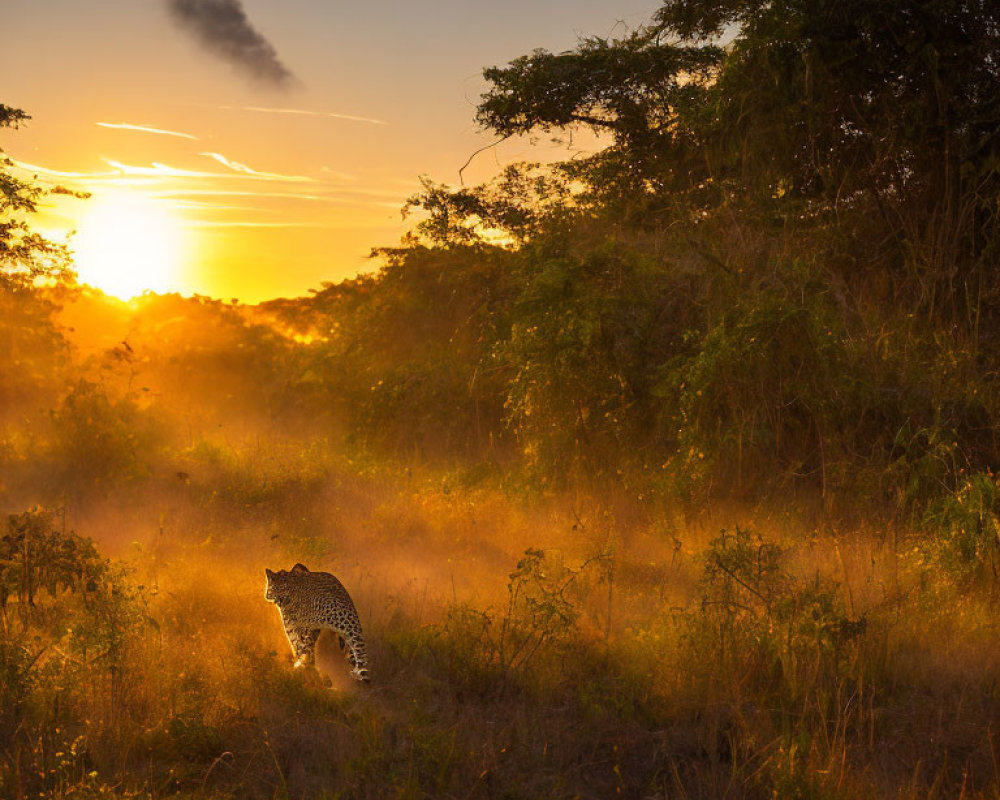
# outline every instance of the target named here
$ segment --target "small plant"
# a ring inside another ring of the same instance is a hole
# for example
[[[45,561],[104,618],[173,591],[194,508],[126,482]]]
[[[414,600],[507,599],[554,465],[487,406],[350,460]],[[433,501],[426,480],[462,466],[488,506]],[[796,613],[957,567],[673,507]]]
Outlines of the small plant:
[[[809,579],[798,578],[786,565],[787,553],[780,547],[749,532],[737,528],[732,532],[724,531],[711,542],[706,553],[700,609],[682,616],[687,644],[696,663],[712,665],[713,691],[729,692],[738,698],[753,687],[769,699],[769,706],[783,714],[799,714],[802,707],[825,708],[837,694],[839,683],[847,677],[848,654],[852,653],[866,628],[866,619],[848,619],[837,584],[819,575]]]
[[[500,629],[496,641],[497,657],[502,670],[514,671],[525,667],[535,653],[549,641],[570,629],[578,618],[578,613],[566,596],[567,590],[576,577],[576,572],[568,568],[556,557],[541,550],[528,548],[510,576],[507,609],[500,622]]]
[[[557,553],[528,548],[509,576],[507,604],[501,609],[478,610],[464,604],[451,608],[445,633],[453,642],[454,650],[463,654],[463,659],[479,669],[495,670],[505,677],[524,676],[530,667],[541,655],[562,644],[575,628],[580,613],[570,596],[570,589],[595,558],[576,568],[567,567]]]
[[[962,580],[979,579],[994,581],[1000,580],[1000,485],[992,472],[976,472],[964,479],[956,489],[931,505],[924,518],[924,525],[934,536],[924,544],[931,560],[939,564]]]
[[[54,512],[37,509],[28,512],[8,516],[5,534],[0,539],[0,618],[5,632],[10,632],[13,622],[8,617],[8,609],[11,603],[16,610],[19,633],[23,631],[43,613],[35,597],[44,589],[51,600],[64,591],[92,590],[106,567],[91,540],[56,529]]]

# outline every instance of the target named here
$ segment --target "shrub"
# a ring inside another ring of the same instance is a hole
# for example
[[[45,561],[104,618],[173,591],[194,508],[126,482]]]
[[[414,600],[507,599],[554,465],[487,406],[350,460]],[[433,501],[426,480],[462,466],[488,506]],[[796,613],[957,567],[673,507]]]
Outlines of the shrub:
[[[698,341],[690,355],[677,358],[666,367],[657,391],[665,399],[664,412],[674,419],[677,447],[672,470],[696,491],[752,488],[755,482],[769,490],[775,482],[793,475],[819,485],[825,480],[824,442],[833,434],[841,413],[838,403],[851,384],[841,328],[823,297],[807,297],[805,302],[787,299],[780,293],[765,293],[736,307]]]
[[[91,540],[57,529],[53,513],[38,509],[8,517],[5,535],[0,540],[0,597],[4,635],[0,643],[0,740],[0,796],[20,796],[41,792],[96,791],[94,761],[87,733],[91,723],[105,722],[110,728],[99,735],[115,737],[127,703],[129,665],[144,618],[136,590],[130,587],[122,570],[101,557]]]
[[[849,619],[837,584],[817,574],[808,580],[797,576],[788,568],[786,550],[738,527],[732,532],[724,531],[711,542],[705,554],[701,605],[678,618],[685,644],[682,664],[696,664],[701,672],[692,678],[708,699],[729,703],[737,720],[742,714],[771,716],[770,725],[784,736],[833,724],[843,697],[842,686],[858,679],[851,669],[867,627],[865,618]],[[741,708],[749,697],[757,708]]]
[[[52,413],[55,435],[53,458],[64,476],[64,482],[76,486],[80,490],[102,486],[106,488],[119,481],[133,481],[147,476],[166,442],[166,431],[152,409],[143,407],[130,396],[114,399],[97,384],[81,380],[73,388],[58,407]]]
[[[922,522],[932,537],[923,545],[932,561],[944,567],[946,571],[962,580],[978,579],[993,582],[1000,580],[1000,488],[996,477],[991,472],[976,472],[963,479],[955,490],[930,504]]]

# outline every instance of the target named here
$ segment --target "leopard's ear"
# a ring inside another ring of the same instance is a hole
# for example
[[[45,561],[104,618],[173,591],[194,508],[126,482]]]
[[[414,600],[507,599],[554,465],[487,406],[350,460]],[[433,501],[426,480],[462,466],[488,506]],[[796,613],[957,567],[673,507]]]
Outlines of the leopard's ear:
[[[309,569],[301,563],[296,563],[291,570],[291,574],[297,574],[308,573]]]
[[[275,574],[274,572],[267,568],[265,568],[265,572],[268,579],[273,578]]]

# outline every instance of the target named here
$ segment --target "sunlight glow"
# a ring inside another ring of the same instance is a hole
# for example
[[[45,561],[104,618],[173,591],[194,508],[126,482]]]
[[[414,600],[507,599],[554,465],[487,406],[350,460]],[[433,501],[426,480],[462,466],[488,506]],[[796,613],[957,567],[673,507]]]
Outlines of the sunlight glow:
[[[146,291],[165,292],[177,289],[183,231],[182,227],[163,204],[142,195],[123,192],[95,198],[95,204],[81,221],[78,231],[71,244],[80,281],[122,299],[130,299]]]

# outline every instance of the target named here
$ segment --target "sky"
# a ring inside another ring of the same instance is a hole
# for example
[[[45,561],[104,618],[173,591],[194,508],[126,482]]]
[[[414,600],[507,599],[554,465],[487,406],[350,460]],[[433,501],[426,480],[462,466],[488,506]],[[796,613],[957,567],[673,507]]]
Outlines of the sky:
[[[572,48],[581,36],[618,36],[650,19],[656,0],[457,0],[344,2],[340,0],[5,0],[0,72],[6,77],[0,103],[23,109],[33,118],[17,131],[2,131],[0,144],[20,176],[93,194],[89,200],[54,194],[46,198],[32,226],[57,241],[68,235],[83,280],[123,297],[146,289],[254,301],[303,293],[378,267],[367,255],[374,246],[395,246],[414,220],[402,221],[400,210],[423,176],[457,185],[459,169],[473,152],[496,139],[474,125],[475,105],[486,87],[481,70],[541,48],[556,51]],[[511,161],[557,159],[567,151],[543,137],[506,142],[477,156],[464,174],[466,183],[485,181]]]

